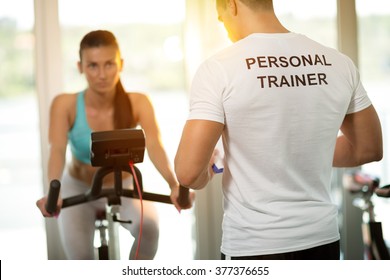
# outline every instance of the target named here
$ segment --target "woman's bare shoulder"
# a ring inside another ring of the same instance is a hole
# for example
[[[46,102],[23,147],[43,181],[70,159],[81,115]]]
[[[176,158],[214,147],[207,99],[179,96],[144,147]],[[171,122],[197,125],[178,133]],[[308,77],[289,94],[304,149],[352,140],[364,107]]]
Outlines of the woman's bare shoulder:
[[[139,92],[128,92],[129,97],[132,104],[135,106],[141,105],[146,103],[147,104],[151,104],[151,102],[150,98],[147,94]]]
[[[76,102],[77,98],[77,94],[73,93],[60,93],[53,98],[52,103],[52,107],[59,107],[68,108],[68,106],[74,106]]]
[[[134,99],[141,99],[148,98],[148,95],[144,93],[140,92],[128,92],[129,96]]]
[[[73,124],[74,118],[75,118],[76,110],[77,94],[73,93],[61,93],[59,94],[53,98],[50,109],[52,118],[56,116],[60,118],[64,118],[68,120],[70,124]]]
[[[53,102],[59,102],[57,101],[66,102],[74,102],[77,98],[77,94],[75,93],[60,93],[54,97]]]

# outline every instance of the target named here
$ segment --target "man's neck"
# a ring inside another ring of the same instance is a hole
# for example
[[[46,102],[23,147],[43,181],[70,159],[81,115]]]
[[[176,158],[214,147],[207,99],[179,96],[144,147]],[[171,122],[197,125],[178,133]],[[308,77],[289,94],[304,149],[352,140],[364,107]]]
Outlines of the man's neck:
[[[252,17],[247,18],[243,23],[242,29],[243,31],[243,35],[247,34],[246,35],[245,37],[251,34],[256,33],[289,33],[290,31],[283,26],[278,19],[273,13],[263,13]]]

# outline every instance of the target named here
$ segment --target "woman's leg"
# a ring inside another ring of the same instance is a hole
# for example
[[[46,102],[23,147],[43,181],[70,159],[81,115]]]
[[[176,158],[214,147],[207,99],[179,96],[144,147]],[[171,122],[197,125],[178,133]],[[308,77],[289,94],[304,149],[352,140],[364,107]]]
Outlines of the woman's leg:
[[[65,253],[68,259],[76,260],[87,259],[94,259],[94,249],[93,242],[95,226],[95,209],[91,203],[85,203],[78,205],[69,207],[61,210],[58,220],[60,235]],[[71,177],[68,173],[65,173],[62,180],[61,192],[63,198],[64,198],[83,193],[89,188],[84,183]]]
[[[149,260],[153,259],[156,253],[158,248],[159,230],[158,219],[158,215],[154,203],[149,201],[143,201],[143,229],[141,238],[141,242],[139,250],[138,259]],[[122,224],[125,228],[129,230],[132,235],[135,239],[130,254],[130,259],[135,259],[136,251],[138,246],[139,238],[140,223],[141,211],[140,201],[137,199],[122,198],[122,205],[120,208],[120,216],[122,220],[130,220],[133,222],[130,224]]]

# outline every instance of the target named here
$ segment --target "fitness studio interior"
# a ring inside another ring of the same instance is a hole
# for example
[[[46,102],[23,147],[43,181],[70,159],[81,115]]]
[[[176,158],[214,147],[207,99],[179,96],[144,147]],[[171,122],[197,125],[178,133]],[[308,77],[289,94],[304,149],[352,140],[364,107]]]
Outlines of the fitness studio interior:
[[[56,219],[44,219],[35,205],[35,201],[47,192],[48,120],[50,102],[59,92],[75,92],[84,86],[84,81],[77,69],[79,40],[88,31],[98,29],[112,30],[119,42],[125,63],[121,79],[126,89],[147,93],[154,104],[163,142],[172,163],[187,115],[188,105],[188,87],[199,63],[218,50],[230,44],[222,23],[218,22],[215,7],[215,1],[205,0],[111,0],[108,8],[107,1],[87,0],[13,0],[0,2],[0,147],[0,203],[3,213],[0,217],[0,259],[42,259],[61,260],[65,256],[59,240]],[[390,2],[386,0],[333,0],[323,1],[301,0],[274,0],[276,13],[289,29],[306,35],[326,45],[338,49],[349,56],[358,65],[363,82],[378,112],[382,124],[384,145],[384,157],[380,162],[361,166],[362,170],[379,177],[382,184],[390,184],[390,152],[387,148],[389,142],[390,124],[390,50]],[[209,260],[220,259],[221,220],[222,216],[221,175],[216,175],[210,184],[215,186],[198,192],[195,207],[180,214],[170,205],[157,203],[160,220],[160,242],[155,260]],[[332,184],[334,199],[339,206],[341,235],[341,255],[344,260],[360,260],[364,258],[361,227],[362,211],[353,205],[354,196],[344,189],[342,179],[345,169],[334,169]],[[143,183],[146,190],[163,194],[169,194],[167,186],[146,155],[144,162],[138,165],[143,175]],[[376,218],[382,222],[384,239],[390,247],[390,200],[375,198]],[[132,241],[121,237],[126,233],[120,232],[121,254],[126,258]]]

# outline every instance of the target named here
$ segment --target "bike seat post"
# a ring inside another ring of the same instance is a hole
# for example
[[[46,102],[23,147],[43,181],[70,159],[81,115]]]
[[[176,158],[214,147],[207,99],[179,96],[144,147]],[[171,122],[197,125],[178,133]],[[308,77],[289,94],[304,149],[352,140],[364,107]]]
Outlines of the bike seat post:
[[[122,168],[118,167],[119,166],[114,166],[114,186],[116,195],[119,197],[122,195]]]
[[[114,164],[114,169],[113,167],[114,175],[114,183],[115,195],[107,197],[108,201],[106,208],[106,215],[108,223],[108,231],[109,241],[108,239],[109,249],[108,253],[109,255],[109,259],[114,260],[120,260],[119,239],[119,223],[117,222],[120,218],[120,210],[122,190],[122,170],[118,165]]]
[[[108,232],[109,240],[108,238],[109,255],[109,259],[114,260],[119,260],[120,258],[119,241],[119,226],[118,222],[115,221],[115,219],[119,218],[119,209],[120,205],[115,205],[117,204],[111,205],[107,204],[106,207],[106,217],[108,224]]]

